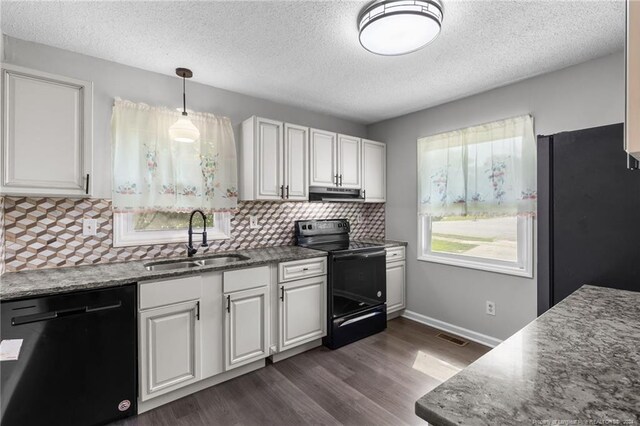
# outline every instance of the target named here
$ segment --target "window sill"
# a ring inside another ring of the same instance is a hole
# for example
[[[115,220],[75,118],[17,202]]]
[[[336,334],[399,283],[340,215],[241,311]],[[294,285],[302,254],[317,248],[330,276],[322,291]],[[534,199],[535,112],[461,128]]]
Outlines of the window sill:
[[[437,263],[446,265],[479,270],[490,272],[527,278],[533,278],[533,271],[531,267],[527,268],[521,268],[513,266],[507,266],[487,263],[480,261],[476,261],[471,258],[467,259],[459,258],[450,258],[442,256],[432,255],[425,255],[417,257],[417,260],[426,262]]]
[[[115,213],[113,217],[113,247],[119,247],[184,243],[188,243],[188,230],[184,229],[157,231],[135,231],[133,228],[132,214]],[[230,217],[228,213],[215,213],[215,222],[217,226],[207,229],[207,236],[209,241],[231,239]],[[202,229],[194,229],[193,232],[202,232]],[[195,234],[196,242],[199,236]]]

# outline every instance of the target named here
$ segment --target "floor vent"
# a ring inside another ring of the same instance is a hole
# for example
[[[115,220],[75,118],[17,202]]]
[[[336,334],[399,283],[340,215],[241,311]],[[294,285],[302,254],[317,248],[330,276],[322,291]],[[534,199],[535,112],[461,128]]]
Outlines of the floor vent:
[[[436,337],[445,340],[458,346],[464,346],[468,344],[469,342],[453,336],[443,333],[438,333]]]

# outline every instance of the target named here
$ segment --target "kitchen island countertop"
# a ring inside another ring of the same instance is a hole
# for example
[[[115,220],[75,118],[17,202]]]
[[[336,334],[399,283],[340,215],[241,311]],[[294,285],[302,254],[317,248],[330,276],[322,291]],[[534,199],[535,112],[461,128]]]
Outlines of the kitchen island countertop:
[[[584,286],[567,298],[509,338],[465,369],[424,396],[416,402],[416,414],[433,425],[510,425],[531,424],[535,425],[572,424],[640,424],[640,293],[593,286]]]

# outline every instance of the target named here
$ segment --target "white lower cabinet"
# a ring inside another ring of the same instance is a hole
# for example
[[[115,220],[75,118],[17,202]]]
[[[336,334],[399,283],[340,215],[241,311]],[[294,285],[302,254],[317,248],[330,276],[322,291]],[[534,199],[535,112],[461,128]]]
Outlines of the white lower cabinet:
[[[199,299],[147,310],[140,312],[141,368],[141,397],[143,401],[195,382],[200,379],[200,340]]]
[[[326,256],[271,265],[218,272],[210,272],[181,278],[142,282],[138,285],[139,367],[139,407],[145,411],[202,389],[209,383],[214,384],[237,376],[260,366],[259,362],[273,353],[287,350],[321,338],[326,335]]]
[[[320,338],[326,335],[326,275],[279,284],[279,328],[278,351],[283,351]]]
[[[395,312],[406,308],[406,264],[405,260],[404,247],[388,248],[387,251],[386,276],[387,288],[387,314]]]
[[[268,286],[225,294],[226,305],[225,326],[225,364],[226,370],[232,369],[266,357],[268,356]]]

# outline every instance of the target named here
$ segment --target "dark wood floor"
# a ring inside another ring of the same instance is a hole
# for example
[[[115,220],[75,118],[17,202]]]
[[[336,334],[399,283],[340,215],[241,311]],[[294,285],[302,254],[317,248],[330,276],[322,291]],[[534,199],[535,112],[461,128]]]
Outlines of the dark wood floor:
[[[488,351],[487,347],[471,342],[463,348],[435,337],[437,330],[403,318],[389,321],[386,331],[333,351],[320,347],[197,393],[125,421],[112,424],[117,426],[150,425],[158,426],[165,425],[291,425],[308,424],[381,425],[426,424],[414,412],[414,404],[417,399],[441,383],[435,376],[442,378],[442,365],[445,371],[463,368]],[[435,372],[431,375],[425,374],[431,369]]]

